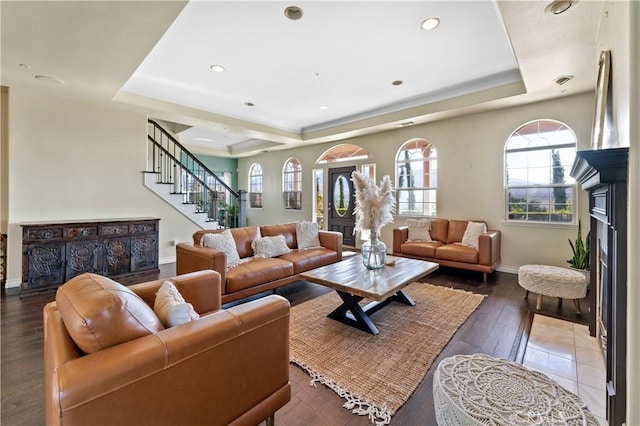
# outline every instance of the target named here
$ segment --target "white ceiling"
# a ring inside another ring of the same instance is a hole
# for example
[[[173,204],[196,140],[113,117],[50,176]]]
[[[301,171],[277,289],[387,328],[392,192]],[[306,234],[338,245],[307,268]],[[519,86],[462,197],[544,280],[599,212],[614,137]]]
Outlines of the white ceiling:
[[[27,87],[94,102],[118,102],[122,107],[139,109],[164,122],[196,151],[217,155],[240,157],[263,151],[341,139],[467,113],[589,91],[595,88],[598,55],[596,41],[599,22],[604,12],[604,2],[580,0],[561,16],[544,12],[548,2],[532,1],[480,1],[366,1],[344,2],[315,1],[279,2],[270,1],[114,2],[1,2],[2,34],[2,84],[11,87]],[[293,3],[305,12],[297,22],[285,18],[284,9]],[[423,18],[438,16],[442,24],[431,32],[419,29]],[[32,78],[38,74],[59,78],[64,84],[47,84]],[[561,87],[552,81],[563,74],[576,77]],[[226,68],[221,74],[209,70],[213,63]]]

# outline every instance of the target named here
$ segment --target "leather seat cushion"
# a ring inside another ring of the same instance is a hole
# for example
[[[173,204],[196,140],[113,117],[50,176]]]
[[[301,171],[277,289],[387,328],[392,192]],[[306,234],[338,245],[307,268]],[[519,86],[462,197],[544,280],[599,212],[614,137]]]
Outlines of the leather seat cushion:
[[[409,242],[401,244],[401,253],[416,256],[434,258],[436,257],[436,248],[442,246],[444,243],[437,241],[431,242]]]
[[[338,256],[337,252],[321,247],[316,248],[302,249],[297,249],[278,257],[278,259],[286,260],[292,262],[294,267],[294,274],[298,274],[315,268],[333,263],[338,261]]]
[[[227,294],[239,291],[262,284],[288,277],[294,274],[293,269],[293,265],[291,262],[277,258],[253,258],[247,262],[241,263],[228,269],[226,273],[227,276],[226,289]]]
[[[436,251],[436,258],[439,259],[474,264],[479,263],[479,256],[478,251],[474,248],[458,244],[448,244],[437,248]]]
[[[77,346],[84,352],[88,354],[98,351],[163,330],[163,326],[151,307],[145,303],[142,299],[127,287],[101,275],[86,273],[73,278],[58,288],[56,295],[56,304],[66,328]]]

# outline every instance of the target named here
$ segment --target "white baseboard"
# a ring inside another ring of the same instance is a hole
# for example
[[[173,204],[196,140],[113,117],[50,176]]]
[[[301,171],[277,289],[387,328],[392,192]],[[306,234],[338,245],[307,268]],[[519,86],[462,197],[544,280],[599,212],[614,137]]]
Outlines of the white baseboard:
[[[14,279],[12,280],[7,280],[6,285],[5,283],[5,288],[13,288],[20,287],[21,281],[21,279]]]
[[[519,267],[512,266],[506,265],[501,265],[496,268],[497,271],[515,274],[518,274]]]
[[[176,257],[174,256],[170,256],[172,257],[168,257],[160,258],[159,260],[159,264],[163,264],[174,263],[176,262]]]

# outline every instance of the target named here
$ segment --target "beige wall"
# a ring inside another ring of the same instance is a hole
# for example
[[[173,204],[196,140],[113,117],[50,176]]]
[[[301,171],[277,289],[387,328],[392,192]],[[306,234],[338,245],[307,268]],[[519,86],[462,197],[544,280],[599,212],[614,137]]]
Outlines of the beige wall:
[[[341,141],[362,146],[370,152],[376,165],[378,180],[387,173],[396,181],[394,158],[402,144],[412,138],[426,138],[436,147],[438,158],[438,216],[444,218],[485,220],[490,228],[502,230],[502,270],[513,272],[522,264],[537,263],[566,266],[566,259],[570,258],[570,247],[566,239],[575,237],[576,226],[559,227],[505,224],[504,219],[503,164],[504,144],[512,132],[528,121],[544,118],[562,121],[574,130],[583,148],[589,147],[593,108],[593,94],[589,93],[525,106],[472,115]],[[247,188],[247,168],[256,161],[262,165],[265,178],[263,210],[249,210],[248,221],[253,224],[279,223],[283,221],[310,220],[312,216],[311,194],[313,169],[318,167],[315,162],[321,154],[334,144],[323,144],[286,151],[266,153],[239,161],[239,188]],[[281,199],[281,175],[283,164],[291,156],[297,157],[303,165],[303,210],[299,212],[284,212]],[[586,193],[579,189],[578,198],[580,213],[584,224],[588,224]],[[383,227],[382,236],[389,247],[392,242],[392,226]],[[406,218],[396,217],[395,224],[403,224]]]
[[[0,88],[0,233],[6,233],[8,220],[8,105],[9,89],[5,85]]]
[[[147,126],[145,115],[40,94],[11,88],[9,103],[9,163],[8,286],[13,286],[21,282],[21,222],[136,217],[160,217],[159,254],[161,261],[174,261],[175,249],[169,242],[175,239],[188,242],[196,227],[162,200],[143,186],[142,172],[146,165]]]

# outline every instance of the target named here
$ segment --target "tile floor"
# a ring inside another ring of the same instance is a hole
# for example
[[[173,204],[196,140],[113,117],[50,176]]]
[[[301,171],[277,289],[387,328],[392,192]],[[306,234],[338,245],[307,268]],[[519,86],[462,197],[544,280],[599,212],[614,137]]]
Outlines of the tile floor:
[[[604,359],[596,339],[590,336],[587,326],[536,314],[534,318],[522,364],[533,370],[541,371],[568,390],[580,396],[602,425],[607,425],[606,416],[605,388],[606,374]]]

